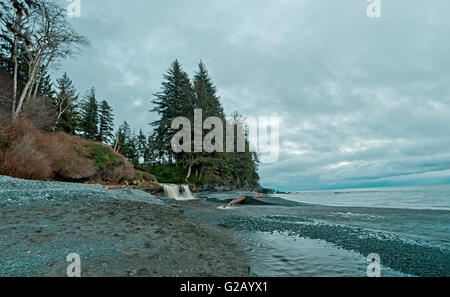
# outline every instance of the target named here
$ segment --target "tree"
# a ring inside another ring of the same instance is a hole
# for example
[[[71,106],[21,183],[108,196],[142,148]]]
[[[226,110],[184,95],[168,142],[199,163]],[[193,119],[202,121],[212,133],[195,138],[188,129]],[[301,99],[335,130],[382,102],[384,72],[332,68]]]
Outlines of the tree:
[[[149,137],[149,155],[157,158],[162,162],[167,161],[172,164],[173,159],[176,164],[184,167],[187,171],[185,182],[207,183],[212,182],[240,187],[257,187],[259,182],[257,155],[251,152],[226,153],[222,151],[196,152],[192,150],[195,137],[191,137],[191,142],[186,146],[191,148],[191,152],[173,153],[171,145],[171,141],[175,133],[171,128],[172,120],[181,115],[190,121],[190,126],[194,128],[194,110],[201,109],[203,119],[211,117],[217,117],[225,128],[226,118],[216,88],[203,62],[199,63],[198,71],[195,73],[192,84],[187,74],[183,71],[179,62],[175,61],[164,76],[164,80],[160,92],[155,94],[154,102],[155,107],[152,111],[157,112],[160,118],[152,123],[154,130],[153,134]],[[210,131],[202,131],[202,140],[209,139],[213,145],[218,141],[226,142],[226,137],[220,137],[223,132],[213,133],[217,131],[213,124]],[[245,135],[245,147],[249,150],[248,135]],[[241,116],[235,114],[235,119]],[[238,137],[235,137],[235,146]]]
[[[172,120],[179,116],[183,116],[189,118],[193,118],[193,112],[195,104],[192,85],[188,75],[182,68],[178,60],[175,60],[165,75],[163,76],[165,80],[161,86],[161,91],[153,95],[156,97],[152,102],[155,106],[152,112],[157,112],[161,118],[151,123],[154,129],[155,146],[161,160],[167,159],[170,164],[176,155],[172,152],[171,143],[171,139],[175,133],[171,128]]]
[[[50,99],[53,99],[55,95],[55,92],[53,88],[53,84],[51,80],[51,78],[49,74],[46,74],[38,86],[37,91],[37,96],[42,96],[46,97]]]
[[[10,55],[11,56],[10,60],[6,62],[12,65],[13,87],[12,110],[12,114],[14,114],[16,110],[16,106],[18,87],[19,57],[19,42],[23,41],[27,41],[26,37],[24,36],[25,32],[29,27],[28,22],[30,18],[30,9],[36,6],[36,2],[32,0],[2,0],[0,3],[0,23],[2,26],[0,36],[3,42],[3,50],[5,47],[5,40],[7,48],[9,43]],[[5,62],[3,57],[2,62]]]
[[[83,135],[87,138],[93,140],[97,139],[98,135],[98,126],[99,122],[98,113],[98,104],[96,99],[95,88],[92,87],[86,94],[84,99],[81,104],[81,113],[80,130]]]
[[[118,134],[119,135],[118,140],[119,152],[124,156],[130,161],[135,164],[137,164],[139,160],[139,154],[138,149],[137,138],[126,121],[124,121],[122,125],[119,127]]]
[[[225,118],[223,108],[220,102],[220,99],[217,95],[217,91],[215,86],[210,77],[206,68],[205,64],[201,61],[198,66],[198,70],[194,76],[193,80],[196,105],[197,108],[201,108],[203,111],[203,118],[211,117],[212,116],[221,118],[222,120]]]
[[[113,137],[114,137],[112,133],[114,130],[114,118],[112,106],[111,108],[105,99],[100,103],[99,110],[99,133],[97,139],[97,140],[102,142],[106,144],[106,143],[110,143],[113,139]]]
[[[148,156],[149,154],[148,149],[149,151],[147,140],[148,142],[148,140],[141,128],[137,136],[137,147],[139,158],[139,159],[143,158],[144,160],[144,162],[148,162]]]
[[[1,5],[8,13],[1,13],[1,20],[4,26],[3,31],[9,32],[13,37],[13,42],[12,60],[14,60],[14,91],[13,110],[12,117],[15,118],[19,115],[25,100],[34,97],[38,94],[42,79],[44,78],[50,66],[62,59],[73,55],[82,48],[80,47],[88,44],[85,38],[74,31],[71,27],[67,20],[66,11],[57,4],[52,1],[45,0],[37,1],[26,1],[12,0],[10,1],[2,1]],[[16,99],[19,53],[25,61],[28,69],[27,78],[19,95]],[[16,10],[17,5],[24,8]],[[22,7],[20,3],[25,3]],[[15,13],[19,11],[22,13]],[[23,50],[18,51],[19,48]]]
[[[79,120],[79,116],[77,110],[77,103],[79,95],[78,95],[73,83],[65,72],[62,77],[57,80],[57,95],[54,100],[54,104],[57,109],[57,117],[53,131],[63,131],[70,134],[75,134],[78,124]]]

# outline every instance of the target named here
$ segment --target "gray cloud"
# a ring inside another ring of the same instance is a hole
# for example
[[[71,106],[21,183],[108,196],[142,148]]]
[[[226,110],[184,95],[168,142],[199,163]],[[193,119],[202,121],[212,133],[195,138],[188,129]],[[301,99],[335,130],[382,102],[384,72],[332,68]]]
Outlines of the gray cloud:
[[[108,99],[114,107],[118,122],[126,120],[134,127],[150,132],[147,124],[156,116],[150,113],[152,94],[159,90],[162,75],[173,60],[178,58],[189,73],[193,73],[200,58],[205,62],[216,83],[226,111],[238,110],[247,116],[276,115],[282,117],[280,162],[261,166],[262,183],[267,186],[293,190],[304,189],[450,182],[450,156],[447,151],[450,144],[450,65],[448,32],[450,28],[450,20],[447,16],[450,6],[448,1],[382,1],[382,19],[369,19],[365,13],[368,2],[360,0],[210,1],[82,0],[82,18],[73,20],[74,26],[90,38],[92,45],[76,60],[65,61],[61,70],[66,70],[82,92],[94,85],[101,99]]]

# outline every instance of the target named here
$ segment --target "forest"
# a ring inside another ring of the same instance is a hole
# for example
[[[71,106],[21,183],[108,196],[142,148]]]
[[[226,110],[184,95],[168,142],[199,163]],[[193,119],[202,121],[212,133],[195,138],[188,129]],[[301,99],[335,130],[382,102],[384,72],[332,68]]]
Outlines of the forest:
[[[113,125],[116,121],[112,102],[97,96],[95,87],[80,93],[68,74],[60,66],[63,60],[77,57],[90,43],[86,37],[76,32],[69,22],[66,10],[53,1],[17,0],[0,0],[0,174],[23,178],[79,181],[98,180],[119,183],[135,178],[137,172],[151,180],[152,174],[161,183],[187,183],[194,186],[214,184],[239,188],[259,188],[258,155],[247,150],[243,152],[174,152],[171,143],[176,131],[171,126],[174,119],[181,116],[188,118],[194,126],[194,110],[202,110],[202,118],[216,117],[226,122],[230,118],[241,119],[239,112],[234,111],[227,116],[222,105],[215,85],[204,63],[200,61],[197,70],[191,78],[178,60],[174,61],[163,76],[160,91],[148,99],[149,112],[156,114],[158,119],[150,123],[144,123],[149,128],[136,130],[124,120],[118,128]],[[59,77],[52,77],[52,73],[60,73]],[[203,138],[208,130],[203,130]],[[221,141],[221,137],[212,141]],[[194,141],[188,145],[194,147]],[[247,138],[245,144],[248,149]]]

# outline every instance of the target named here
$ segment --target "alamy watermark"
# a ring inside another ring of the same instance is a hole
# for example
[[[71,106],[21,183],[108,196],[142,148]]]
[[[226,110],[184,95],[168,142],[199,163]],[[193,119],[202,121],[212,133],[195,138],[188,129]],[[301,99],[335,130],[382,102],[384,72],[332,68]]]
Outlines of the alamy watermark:
[[[367,2],[371,2],[367,8],[367,10],[366,12],[368,17],[371,18],[380,18],[382,17],[381,2],[383,0],[367,0]]]
[[[72,262],[68,265],[67,270],[67,276],[70,277],[81,277],[81,259],[79,254],[76,253],[72,253],[68,255],[66,259],[68,262]]]
[[[379,254],[373,253],[369,255],[368,254],[367,261],[370,262],[367,268],[367,276],[370,277],[381,277],[381,258]]]
[[[67,0],[65,1],[70,2],[67,7],[67,16],[73,18],[80,18],[81,16],[81,0]]]
[[[246,139],[248,141],[248,151],[258,153],[259,157],[261,163],[274,163],[278,161],[279,155],[279,127],[280,121],[278,117],[265,117],[255,118],[251,117],[246,119],[238,118],[228,118],[225,123],[219,117],[210,117],[203,121],[201,108],[194,110],[194,130],[192,134],[191,120],[185,117],[177,117],[172,121],[171,128],[175,130],[181,130],[173,136],[171,142],[172,150],[176,153],[186,152],[189,153],[214,152],[241,153],[247,151]],[[203,137],[203,130],[210,130],[210,132]],[[194,145],[192,149],[192,137]]]

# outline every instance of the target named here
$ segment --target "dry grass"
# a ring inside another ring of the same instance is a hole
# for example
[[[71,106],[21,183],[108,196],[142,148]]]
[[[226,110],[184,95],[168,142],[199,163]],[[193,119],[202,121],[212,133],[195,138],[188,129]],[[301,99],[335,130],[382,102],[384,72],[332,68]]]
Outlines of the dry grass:
[[[121,156],[116,154],[109,148],[101,144],[72,136],[61,132],[52,134],[40,130],[29,120],[22,118],[13,122],[9,120],[0,122],[0,174],[27,179],[85,181],[90,180],[105,181],[117,183],[134,178],[134,171],[132,165]]]

